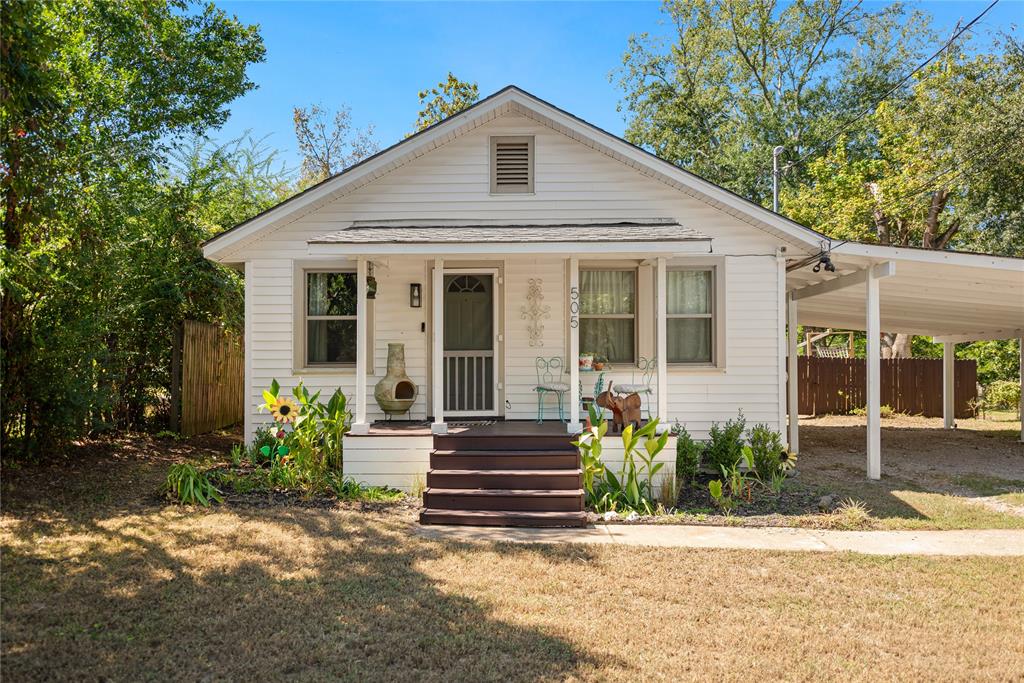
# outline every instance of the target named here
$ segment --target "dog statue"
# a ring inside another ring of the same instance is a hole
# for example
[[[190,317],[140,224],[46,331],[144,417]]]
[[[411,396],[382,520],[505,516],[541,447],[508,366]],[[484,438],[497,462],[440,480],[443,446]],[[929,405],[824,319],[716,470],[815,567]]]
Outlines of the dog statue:
[[[625,396],[613,393],[613,383],[610,381],[608,389],[597,396],[595,400],[596,405],[602,409],[606,408],[612,411],[612,431],[621,433],[626,424],[632,424],[635,428],[639,428],[641,420],[641,411],[642,401],[640,396],[636,392]]]

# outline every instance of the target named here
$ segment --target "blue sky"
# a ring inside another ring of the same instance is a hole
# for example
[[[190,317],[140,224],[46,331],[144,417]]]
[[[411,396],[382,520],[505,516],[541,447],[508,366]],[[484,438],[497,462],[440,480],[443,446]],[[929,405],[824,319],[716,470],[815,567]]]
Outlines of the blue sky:
[[[231,119],[214,137],[223,142],[247,132],[280,150],[289,167],[299,165],[292,124],[292,106],[319,103],[332,109],[347,103],[359,128],[373,122],[377,140],[383,148],[401,139],[412,127],[419,109],[417,92],[442,80],[450,69],[461,79],[478,82],[482,96],[513,83],[611,132],[621,134],[626,124],[616,108],[622,93],[608,75],[619,66],[630,34],[664,31],[659,2],[449,2],[218,2],[216,3],[246,23],[259,23],[267,49],[266,62],[250,68],[250,76],[259,88],[230,104]],[[917,4],[934,16],[936,30],[947,36],[958,20],[970,21],[989,3],[948,1]],[[1002,0],[984,19],[982,29],[1008,30],[1024,18],[1024,1]]]

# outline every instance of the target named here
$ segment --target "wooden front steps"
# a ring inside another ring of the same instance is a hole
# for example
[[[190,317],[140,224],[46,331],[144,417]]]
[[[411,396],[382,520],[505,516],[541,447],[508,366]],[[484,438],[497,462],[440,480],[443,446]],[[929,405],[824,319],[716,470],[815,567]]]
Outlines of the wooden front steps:
[[[535,433],[502,433],[500,428],[491,433],[482,431],[435,436],[420,522],[424,524],[451,524],[493,526],[577,527],[586,525],[579,454],[566,435]]]

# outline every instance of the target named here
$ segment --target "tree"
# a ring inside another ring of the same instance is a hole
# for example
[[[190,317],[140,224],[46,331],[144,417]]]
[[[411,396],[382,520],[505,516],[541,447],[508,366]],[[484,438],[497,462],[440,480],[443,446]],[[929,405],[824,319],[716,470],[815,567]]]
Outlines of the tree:
[[[453,73],[449,72],[446,80],[441,82],[436,87],[418,92],[420,103],[422,108],[418,115],[414,132],[422,130],[464,110],[479,100],[479,92],[477,83],[459,80]]]
[[[785,147],[784,163],[816,149],[839,126],[895,83],[919,56],[921,43],[930,37],[921,14],[907,15],[899,4],[868,12],[858,0],[809,0],[780,7],[774,0],[668,0],[663,7],[676,33],[670,45],[644,34],[630,39],[618,80],[626,95],[621,106],[629,115],[626,138],[670,161],[761,203],[770,202],[772,149],[779,144]],[[800,168],[792,180],[799,180]]]
[[[881,103],[865,121],[867,128],[857,139],[841,137],[829,153],[809,164],[804,184],[783,190],[782,205],[788,215],[836,238],[929,249],[968,248],[1001,245],[1004,253],[1024,255],[1024,246],[1012,237],[1024,235],[1024,163],[1017,148],[1024,131],[1024,80],[1019,47],[1011,42],[1004,53],[969,56],[964,49],[951,48],[940,60],[917,73],[908,92]],[[911,354],[907,336],[889,334],[883,340],[885,354],[897,357]]]
[[[121,389],[133,384],[131,365],[120,362],[139,353],[127,344],[119,325],[147,306],[147,300],[126,285],[125,271],[139,256],[149,233],[152,203],[159,198],[160,167],[170,145],[225,122],[228,102],[256,86],[246,77],[246,66],[263,59],[264,48],[255,26],[246,26],[211,5],[197,9],[183,0],[126,0],[116,3],[55,0],[44,2],[3,1],[0,19],[3,118],[0,123],[3,242],[2,297],[0,320],[5,398],[1,421],[5,453],[39,452],[66,439],[80,436],[116,418],[127,401]],[[159,337],[161,328],[149,327],[148,334]]]
[[[302,158],[300,186],[304,188],[322,181],[340,172],[377,152],[380,147],[373,138],[373,124],[361,131],[352,128],[350,107],[342,105],[335,114],[333,121],[329,121],[329,112],[318,105],[313,105],[307,109],[295,106],[293,116],[296,137]]]

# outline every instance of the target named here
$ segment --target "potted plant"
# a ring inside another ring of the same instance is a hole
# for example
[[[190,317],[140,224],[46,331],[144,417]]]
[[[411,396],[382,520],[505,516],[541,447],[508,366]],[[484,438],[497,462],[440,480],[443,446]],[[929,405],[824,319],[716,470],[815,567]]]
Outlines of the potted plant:
[[[593,365],[594,355],[592,352],[584,352],[579,355],[579,368],[582,370],[591,370]]]
[[[592,365],[593,370],[598,371],[604,370],[606,365],[608,361],[607,357],[601,354],[595,354],[593,358]]]

